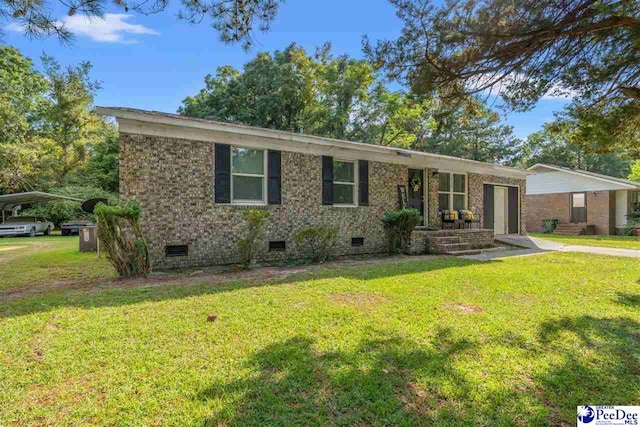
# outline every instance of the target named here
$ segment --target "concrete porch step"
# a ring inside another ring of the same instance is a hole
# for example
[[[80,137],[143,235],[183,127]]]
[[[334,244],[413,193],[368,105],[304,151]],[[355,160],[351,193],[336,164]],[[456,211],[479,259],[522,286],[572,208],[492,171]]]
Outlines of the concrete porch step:
[[[473,255],[480,254],[482,250],[476,249],[469,249],[465,250],[462,250],[454,251],[446,253],[446,255],[456,256]]]
[[[461,238],[457,236],[440,236],[438,237],[430,237],[431,241],[435,244],[444,244],[459,243],[461,242]]]
[[[451,243],[449,244],[433,244],[432,246],[437,252],[446,254],[451,252],[471,249],[471,245],[468,243]]]

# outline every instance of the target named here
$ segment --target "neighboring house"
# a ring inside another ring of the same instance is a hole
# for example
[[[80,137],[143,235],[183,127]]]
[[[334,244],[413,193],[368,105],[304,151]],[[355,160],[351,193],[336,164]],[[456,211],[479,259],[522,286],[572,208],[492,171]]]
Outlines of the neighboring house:
[[[640,183],[590,172],[545,164],[537,164],[528,169],[536,173],[527,177],[527,189],[526,196],[528,209],[526,218],[527,230],[531,232],[543,232],[543,219],[559,219],[560,227],[556,230],[561,233],[584,234],[621,234],[627,222],[627,216],[634,209],[640,209]]]
[[[388,247],[381,220],[385,211],[400,207],[400,194],[406,194],[406,203],[425,214],[425,226],[440,227],[440,209],[470,209],[481,221],[481,225],[498,233],[524,233],[524,194],[527,171],[513,168],[433,154],[287,132],[124,108],[98,107],[99,113],[117,118],[120,135],[120,194],[122,200],[135,199],[141,204],[143,229],[147,235],[153,267],[178,267],[238,262],[237,242],[243,229],[242,212],[247,209],[266,209],[272,212],[265,225],[267,243],[260,259],[266,262],[297,258],[300,254],[291,236],[301,227],[326,223],[340,228],[336,250],[338,254],[384,253]]]

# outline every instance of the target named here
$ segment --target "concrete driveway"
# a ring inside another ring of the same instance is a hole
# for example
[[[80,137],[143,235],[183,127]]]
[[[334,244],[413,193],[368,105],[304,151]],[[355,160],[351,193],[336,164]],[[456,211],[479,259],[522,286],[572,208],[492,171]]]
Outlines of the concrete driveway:
[[[595,246],[565,245],[559,242],[543,239],[537,237],[513,235],[506,235],[504,236],[496,236],[497,241],[510,245],[522,248],[522,255],[526,255],[549,252],[581,252],[593,254],[620,256],[632,258],[640,258],[640,250],[632,249],[606,248],[602,248]],[[511,250],[511,256],[519,255],[515,251]]]

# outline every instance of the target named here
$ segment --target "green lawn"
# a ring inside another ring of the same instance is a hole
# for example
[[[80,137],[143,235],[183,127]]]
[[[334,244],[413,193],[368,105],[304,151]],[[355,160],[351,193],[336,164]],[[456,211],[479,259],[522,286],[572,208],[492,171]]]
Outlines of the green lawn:
[[[574,424],[577,404],[632,405],[640,400],[640,264],[634,259],[567,253],[551,253],[482,263],[453,258],[410,260],[390,259],[366,265],[322,267],[270,282],[141,286],[127,289],[63,290],[19,298],[0,298],[0,425],[323,425],[547,425]],[[11,274],[19,257],[0,265],[0,274]],[[207,314],[217,314],[217,321],[206,322]]]
[[[628,249],[640,249],[640,237],[624,236],[592,235],[588,236],[559,235],[539,233],[530,233],[531,236],[556,241],[568,245],[578,245],[587,246],[606,247]]]
[[[115,271],[104,257],[98,259],[95,253],[80,253],[78,249],[79,245],[78,236],[39,236],[31,238],[0,238],[0,271],[2,279],[0,283],[0,291],[13,291],[27,289],[31,285],[45,285],[58,286],[69,281],[88,280],[115,276]]]

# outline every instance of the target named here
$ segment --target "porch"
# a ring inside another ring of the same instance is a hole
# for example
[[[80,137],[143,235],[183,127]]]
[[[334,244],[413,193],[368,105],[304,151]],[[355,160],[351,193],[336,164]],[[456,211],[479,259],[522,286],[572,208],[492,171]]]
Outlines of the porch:
[[[494,231],[491,229],[451,229],[431,230],[426,227],[416,227],[411,237],[410,254],[423,254],[427,253],[436,254],[457,255],[455,256],[476,254],[480,253],[481,249],[489,248],[494,246]]]

